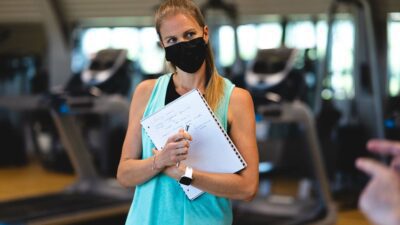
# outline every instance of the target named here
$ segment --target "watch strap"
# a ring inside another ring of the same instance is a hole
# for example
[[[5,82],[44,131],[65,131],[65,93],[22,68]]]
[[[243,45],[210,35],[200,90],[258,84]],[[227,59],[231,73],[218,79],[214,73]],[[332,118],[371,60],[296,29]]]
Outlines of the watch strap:
[[[185,170],[185,172],[184,176],[192,179],[193,170],[192,167],[187,166]]]

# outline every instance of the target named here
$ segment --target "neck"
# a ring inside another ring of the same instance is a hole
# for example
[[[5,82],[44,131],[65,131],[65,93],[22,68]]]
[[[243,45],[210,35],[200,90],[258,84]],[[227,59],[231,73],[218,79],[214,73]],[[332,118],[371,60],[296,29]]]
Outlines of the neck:
[[[177,69],[173,77],[174,84],[177,92],[180,94],[184,94],[189,91],[196,88],[200,90],[203,94],[205,91],[206,78],[205,69],[205,62],[198,71],[192,74],[184,72],[184,71]]]

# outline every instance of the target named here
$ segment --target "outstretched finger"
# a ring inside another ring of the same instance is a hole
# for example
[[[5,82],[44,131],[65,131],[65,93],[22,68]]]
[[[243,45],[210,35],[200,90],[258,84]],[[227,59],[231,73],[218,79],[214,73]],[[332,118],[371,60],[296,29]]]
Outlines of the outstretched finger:
[[[356,167],[360,170],[366,173],[371,176],[377,176],[381,175],[385,173],[390,169],[383,164],[375,160],[370,159],[366,158],[360,158],[356,160]]]
[[[368,140],[367,146],[368,150],[369,150],[376,153],[385,154],[396,155],[400,155],[400,142],[381,139],[373,139],[369,141]]]

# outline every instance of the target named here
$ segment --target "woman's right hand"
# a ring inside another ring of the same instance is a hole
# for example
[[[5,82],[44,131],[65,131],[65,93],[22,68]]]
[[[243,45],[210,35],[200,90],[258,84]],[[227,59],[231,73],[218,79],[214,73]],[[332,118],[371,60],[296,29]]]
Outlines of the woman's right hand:
[[[163,170],[165,168],[169,166],[175,165],[187,158],[188,150],[189,150],[190,142],[192,138],[189,133],[180,128],[179,132],[169,137],[164,147],[161,151],[154,151],[155,156],[155,160],[154,165],[157,169]]]

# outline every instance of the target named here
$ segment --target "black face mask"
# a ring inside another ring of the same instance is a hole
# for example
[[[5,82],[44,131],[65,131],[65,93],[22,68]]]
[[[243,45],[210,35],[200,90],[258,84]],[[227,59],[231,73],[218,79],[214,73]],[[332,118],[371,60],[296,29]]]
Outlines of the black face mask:
[[[166,60],[172,63],[182,70],[188,73],[193,73],[199,70],[205,59],[206,55],[206,47],[207,45],[202,37],[201,37],[185,42],[180,42],[171,46],[165,48],[166,54]]]

